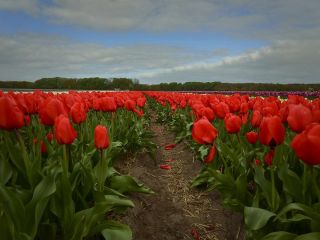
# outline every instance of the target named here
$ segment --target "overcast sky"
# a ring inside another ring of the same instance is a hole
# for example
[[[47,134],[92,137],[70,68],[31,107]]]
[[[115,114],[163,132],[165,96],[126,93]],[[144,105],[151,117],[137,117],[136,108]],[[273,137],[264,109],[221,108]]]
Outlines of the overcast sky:
[[[0,0],[0,80],[23,80],[32,81],[45,77],[124,77],[137,78],[143,83],[200,81],[243,82],[314,83],[320,83],[320,0],[138,0]]]

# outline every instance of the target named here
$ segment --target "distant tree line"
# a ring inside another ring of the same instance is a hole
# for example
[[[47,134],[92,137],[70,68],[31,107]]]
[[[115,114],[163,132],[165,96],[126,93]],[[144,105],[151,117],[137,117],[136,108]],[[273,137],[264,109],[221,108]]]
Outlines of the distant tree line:
[[[120,78],[114,78],[110,79],[104,78],[80,78],[82,79],[54,77],[56,78],[44,78],[34,81],[36,82],[18,81],[0,81],[0,88],[5,89],[63,89],[70,90],[68,89],[83,90],[147,90],[170,91],[320,91],[320,84],[283,84],[261,83],[233,83],[211,82],[191,82],[179,83],[175,82],[155,84],[151,85],[145,84],[140,84],[138,79]]]

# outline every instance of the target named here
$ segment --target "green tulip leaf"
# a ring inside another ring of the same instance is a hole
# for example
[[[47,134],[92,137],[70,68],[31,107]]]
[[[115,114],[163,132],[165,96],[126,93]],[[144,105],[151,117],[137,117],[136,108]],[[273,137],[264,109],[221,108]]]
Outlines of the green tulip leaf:
[[[283,164],[283,165],[279,167],[279,170],[278,175],[281,180],[283,184],[283,190],[287,193],[294,198],[295,201],[302,202],[303,198],[303,197],[302,193],[301,195],[302,183],[300,179],[296,173],[289,169],[288,168],[287,164]]]
[[[134,207],[134,203],[130,200],[121,198],[115,195],[104,195],[105,201],[109,204],[107,205],[114,206],[130,207]]]
[[[260,229],[265,226],[270,219],[276,215],[276,214],[267,210],[261,208],[249,207],[245,207],[244,210],[245,223],[251,231],[252,230],[256,230]]]
[[[107,221],[107,222],[105,226],[107,227],[101,232],[105,240],[131,240],[132,238],[132,232],[128,225],[121,224],[115,221]]]
[[[2,206],[2,211],[4,211],[8,217],[13,223],[15,227],[14,227],[16,232],[22,231],[24,226],[26,217],[26,213],[25,208],[21,199],[17,194],[13,192],[5,186],[1,184],[0,185],[0,202]]]
[[[50,176],[47,176],[35,187],[32,199],[26,206],[26,213],[28,217],[29,221],[25,223],[29,232],[31,236],[35,236],[37,232],[38,226],[49,201],[49,197],[55,193],[56,189],[56,185],[54,181],[54,178]]]
[[[303,213],[304,213],[304,215],[310,218],[315,221],[320,222],[320,213],[318,213],[313,209],[310,207],[300,203],[291,203],[284,207],[279,213],[276,218],[276,220],[279,219],[283,218],[285,214],[291,211],[299,211]],[[305,220],[305,218],[301,219],[304,220]]]
[[[132,192],[149,193],[153,193],[153,191],[146,187],[142,184],[137,182],[133,177],[126,175],[122,176],[113,176],[110,180],[110,186],[116,190],[121,193]]]
[[[259,185],[262,191],[263,196],[265,197],[267,201],[269,206],[275,210],[279,209],[280,199],[278,192],[275,188],[275,199],[274,206],[272,206],[272,185],[270,181],[265,178],[263,168],[262,168],[258,166],[254,167],[255,171],[254,178],[255,182]]]
[[[263,237],[261,240],[294,240],[297,235],[292,233],[281,231],[277,231],[279,232],[273,232]]]
[[[299,236],[294,239],[295,240],[319,240],[320,238],[320,232],[311,232],[313,233],[304,234]]]
[[[0,181],[2,184],[6,184],[10,179],[13,173],[12,168],[7,158],[0,158]]]

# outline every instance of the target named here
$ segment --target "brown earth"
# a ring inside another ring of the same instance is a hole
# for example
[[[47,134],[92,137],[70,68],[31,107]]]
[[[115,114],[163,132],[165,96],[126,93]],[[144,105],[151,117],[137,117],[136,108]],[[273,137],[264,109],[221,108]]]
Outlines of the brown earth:
[[[221,204],[221,200],[216,192],[208,193],[190,187],[191,180],[199,173],[201,166],[199,162],[195,162],[192,154],[183,143],[178,145],[173,149],[169,151],[164,150],[165,145],[173,143],[175,139],[173,134],[169,132],[162,126],[156,123],[152,123],[151,128],[155,135],[153,141],[157,144],[158,148],[156,152],[156,163],[147,155],[141,155],[136,157],[132,157],[118,163],[116,167],[121,173],[131,175],[152,189],[156,193],[151,195],[139,194],[131,194],[130,197],[135,204],[134,208],[126,212],[121,221],[129,225],[133,232],[133,240],[211,240],[216,239],[221,240],[228,239],[237,240],[244,239],[244,230],[242,216],[224,208]],[[159,167],[160,164],[167,164],[173,167],[171,170],[164,170]],[[172,162],[164,162],[172,159]]]

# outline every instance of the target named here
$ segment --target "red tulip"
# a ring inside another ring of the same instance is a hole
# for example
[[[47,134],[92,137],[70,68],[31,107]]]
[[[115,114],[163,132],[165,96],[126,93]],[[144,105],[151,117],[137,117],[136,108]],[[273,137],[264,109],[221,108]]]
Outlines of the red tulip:
[[[181,108],[185,108],[187,104],[186,100],[182,99],[184,100],[181,100],[180,104],[179,104]]]
[[[259,166],[261,163],[259,159],[256,159],[255,161],[255,165]]]
[[[24,113],[22,112],[13,98],[7,95],[3,95],[0,99],[0,128],[7,130],[11,130],[20,128],[24,126],[25,124]]]
[[[320,146],[320,124],[316,123],[309,125],[303,132],[295,136],[291,143],[291,145],[294,150],[299,158],[307,164],[312,165],[319,165],[320,163],[320,156],[319,152]]]
[[[110,143],[108,134],[107,129],[107,128],[101,125],[97,125],[95,128],[94,133],[94,137],[95,147],[98,149],[104,149],[108,148],[108,147]]]
[[[77,137],[77,133],[70,122],[69,118],[63,115],[59,115],[56,119],[55,121],[54,128],[54,134],[55,138],[59,144],[72,144],[72,143],[75,139]]]
[[[51,131],[46,135],[47,140],[50,142],[53,140],[53,135]]]
[[[31,120],[29,115],[25,115],[24,117],[25,123],[25,125],[30,125]]]
[[[35,114],[37,111],[38,104],[37,103],[38,97],[36,95],[32,94],[25,94],[24,99],[25,97],[25,103],[27,107],[27,112],[30,114]]]
[[[258,138],[259,137],[257,133],[253,131],[246,133],[246,137],[247,141],[251,144],[255,144],[257,142]]]
[[[214,120],[215,116],[214,112],[211,108],[207,107],[203,107],[200,111],[201,112],[201,116],[205,116],[210,122]]]
[[[248,120],[249,112],[247,112],[247,113],[239,115],[239,117],[241,117],[242,124],[245,125],[246,124]]]
[[[270,150],[266,155],[264,158],[264,160],[266,164],[266,165],[271,166],[273,161],[274,154],[274,150]]]
[[[261,115],[260,111],[254,111],[252,115],[251,122],[252,127],[257,128],[255,127],[259,127],[262,119],[262,113]]]
[[[41,149],[41,153],[44,154],[47,152],[46,146],[43,140],[41,140],[40,145]],[[34,145],[37,145],[38,139],[36,138],[35,137],[33,141]]]
[[[100,102],[99,106],[100,110],[104,111],[105,112],[115,112],[117,109],[117,105],[114,98],[112,97],[104,97],[100,99],[99,104]]]
[[[214,141],[218,134],[217,130],[216,129],[206,118],[202,118],[193,124],[192,133],[193,140],[200,144],[210,144]]]
[[[205,159],[204,162],[204,163],[209,164],[209,163],[213,162],[216,152],[216,150],[215,146],[211,146],[211,147],[208,154]]]
[[[139,97],[137,100],[137,105],[141,108],[143,108],[144,107],[146,102],[146,98],[144,97]]]
[[[123,107],[124,105],[124,99],[123,98],[119,96],[115,96],[115,101],[117,105],[117,107]]]
[[[312,112],[313,118],[313,122],[318,123],[320,123],[320,109],[313,109]]]
[[[249,108],[248,104],[249,103],[245,102],[241,104],[240,107],[240,113],[245,114],[248,112]]]
[[[81,102],[77,102],[71,107],[70,112],[70,114],[74,123],[79,124],[85,121],[86,119],[86,114],[84,106]]]
[[[24,113],[28,113],[28,107],[27,107],[25,99],[25,95],[20,93],[18,94],[13,96],[18,106]]]
[[[39,112],[40,118],[42,123],[46,125],[53,125],[55,122],[55,118],[59,116],[61,114],[67,117],[67,112],[62,102],[59,100],[55,98],[52,97],[47,99],[41,104]]]
[[[137,110],[138,109],[134,109],[134,111],[137,115],[138,117],[142,117],[144,114],[143,109]]]
[[[283,123],[287,122],[287,118],[289,113],[289,109],[288,106],[286,106],[282,107],[279,111],[279,116],[281,120]]]
[[[44,154],[47,152],[46,146],[43,140],[41,140],[41,153]]]
[[[216,114],[218,117],[218,118],[222,119],[227,115],[225,114],[230,113],[229,107],[226,103],[222,102],[219,103],[215,105],[214,106],[214,110]]]
[[[310,109],[301,104],[297,105],[290,105],[289,108],[289,113],[287,119],[288,124],[290,128],[294,131],[298,133],[302,132],[306,127],[308,125],[313,122],[313,117],[312,113]]]
[[[224,120],[225,126],[226,129],[228,133],[238,133],[240,130],[242,125],[242,121],[240,117],[236,115],[230,114],[226,116]]]
[[[101,101],[100,98],[93,98],[92,102],[92,106],[95,111],[100,111],[101,110],[100,105]]]
[[[132,111],[136,110],[136,102],[133,100],[129,99],[127,100],[126,100],[124,105],[125,107],[128,111]]]
[[[275,147],[275,146],[280,144],[284,141],[285,137],[285,129],[282,123],[280,118],[278,116],[275,116],[271,117],[264,117],[261,123],[260,128],[260,134],[259,132],[260,142],[263,144],[271,147]]]
[[[174,111],[176,111],[177,107],[177,105],[176,104],[172,104],[171,106],[171,110]]]

